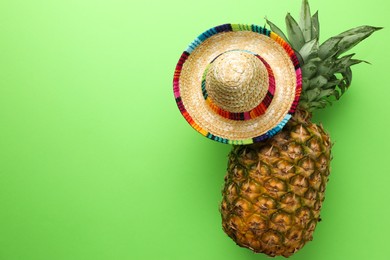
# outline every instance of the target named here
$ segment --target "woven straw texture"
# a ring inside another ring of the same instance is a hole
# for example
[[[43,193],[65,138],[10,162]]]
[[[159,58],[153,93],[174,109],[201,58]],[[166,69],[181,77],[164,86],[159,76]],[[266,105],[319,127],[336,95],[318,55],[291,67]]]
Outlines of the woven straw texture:
[[[180,111],[191,126],[203,135],[213,140],[230,144],[248,144],[266,139],[276,134],[286,123],[294,112],[299,100],[301,89],[301,73],[297,59],[291,47],[278,36],[272,32],[259,26],[249,25],[225,24],[208,30],[195,39],[183,53],[177,65],[173,81],[175,98]]]

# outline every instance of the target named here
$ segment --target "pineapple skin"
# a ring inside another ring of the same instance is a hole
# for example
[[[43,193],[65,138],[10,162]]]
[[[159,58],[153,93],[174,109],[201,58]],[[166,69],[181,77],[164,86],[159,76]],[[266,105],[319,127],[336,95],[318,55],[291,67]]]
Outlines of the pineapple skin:
[[[229,155],[227,170],[220,209],[223,229],[239,246],[248,248],[257,253],[264,253],[270,256],[280,256],[289,257],[313,239],[312,235],[317,224],[320,220],[320,211],[324,198],[324,194],[330,171],[331,151],[331,143],[330,138],[321,125],[314,124],[310,121],[311,113],[299,109],[282,131],[267,141],[244,146],[234,146]]]

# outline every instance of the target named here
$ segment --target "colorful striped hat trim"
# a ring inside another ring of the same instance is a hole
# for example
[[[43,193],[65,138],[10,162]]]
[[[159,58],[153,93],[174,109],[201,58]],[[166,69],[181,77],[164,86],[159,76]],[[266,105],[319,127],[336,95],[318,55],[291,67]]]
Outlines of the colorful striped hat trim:
[[[302,86],[302,79],[300,66],[297,58],[291,47],[279,36],[265,28],[256,25],[234,24],[224,24],[210,29],[198,36],[187,48],[182,54],[176,66],[173,81],[173,90],[177,105],[181,113],[188,123],[197,131],[208,138],[226,144],[244,145],[262,141],[273,136],[281,130],[292,116],[298,104]],[[268,74],[268,87],[266,98],[259,100],[256,107],[247,111],[227,111],[216,105],[207,93],[205,75],[210,65],[221,53],[237,50],[251,53],[263,63]]]

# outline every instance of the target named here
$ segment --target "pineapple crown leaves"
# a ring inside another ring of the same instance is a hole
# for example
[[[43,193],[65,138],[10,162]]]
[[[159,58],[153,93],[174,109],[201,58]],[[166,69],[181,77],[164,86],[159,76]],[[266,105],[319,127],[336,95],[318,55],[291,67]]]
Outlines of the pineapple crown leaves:
[[[285,18],[287,33],[287,37],[280,28],[266,18],[267,23],[273,31],[290,44],[294,50],[302,66],[302,92],[300,102],[300,107],[309,111],[325,107],[331,103],[331,97],[338,99],[343,95],[350,85],[352,80],[352,71],[350,67],[365,61],[357,59],[353,59],[354,54],[342,55],[376,31],[382,29],[381,27],[365,26],[361,26],[348,30],[330,38],[321,44],[319,43],[320,29],[318,15],[318,11],[313,15],[311,15],[308,0],[303,0],[301,10],[299,23],[288,13]]]

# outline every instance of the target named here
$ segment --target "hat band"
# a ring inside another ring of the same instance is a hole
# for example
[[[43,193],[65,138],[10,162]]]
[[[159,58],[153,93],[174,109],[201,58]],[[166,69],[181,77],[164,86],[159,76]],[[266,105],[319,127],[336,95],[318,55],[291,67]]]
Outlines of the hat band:
[[[202,93],[205,100],[208,105],[214,112],[223,117],[231,120],[242,121],[253,119],[265,114],[266,111],[271,103],[274,96],[276,86],[275,81],[274,74],[269,64],[258,54],[251,52],[247,50],[230,50],[220,54],[213,59],[207,66],[203,74],[201,83]],[[212,99],[209,95],[206,88],[206,77],[209,69],[214,61],[220,56],[227,52],[231,52],[232,51],[241,51],[246,52],[252,54],[262,62],[267,70],[268,76],[268,89],[266,94],[256,107],[250,110],[241,112],[231,112],[224,109],[218,106]]]

